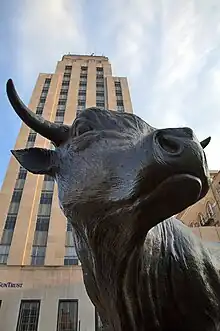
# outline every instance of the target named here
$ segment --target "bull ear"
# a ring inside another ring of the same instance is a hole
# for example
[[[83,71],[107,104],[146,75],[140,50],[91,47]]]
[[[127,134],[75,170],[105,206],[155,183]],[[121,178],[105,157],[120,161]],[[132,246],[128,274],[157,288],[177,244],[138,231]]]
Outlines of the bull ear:
[[[201,145],[203,149],[210,143],[211,139],[211,137],[209,137],[200,142]]]
[[[47,174],[51,176],[53,176],[55,173],[57,166],[57,156],[55,151],[39,148],[28,148],[30,149],[13,150],[11,151],[14,156],[23,167],[29,171],[34,174]]]

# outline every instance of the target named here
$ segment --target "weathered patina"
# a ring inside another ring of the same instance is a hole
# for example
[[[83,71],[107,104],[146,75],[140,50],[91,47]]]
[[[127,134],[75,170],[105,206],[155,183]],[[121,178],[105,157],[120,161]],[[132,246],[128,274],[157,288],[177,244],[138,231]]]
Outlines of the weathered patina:
[[[216,260],[211,251],[184,225],[173,216],[205,196],[208,190],[208,169],[203,149],[209,143],[210,137],[200,143],[190,128],[172,128],[157,130],[146,123],[136,115],[92,108],[84,110],[70,126],[51,123],[31,112],[20,100],[14,88],[13,83],[10,79],[7,83],[7,93],[11,104],[20,118],[31,128],[51,141],[55,146],[55,151],[36,148],[11,151],[21,165],[34,174],[47,174],[54,177],[58,185],[60,205],[66,217],[73,224],[73,233],[78,256],[81,261],[86,289],[102,320],[105,331],[181,331],[203,331],[220,330],[220,278]]]

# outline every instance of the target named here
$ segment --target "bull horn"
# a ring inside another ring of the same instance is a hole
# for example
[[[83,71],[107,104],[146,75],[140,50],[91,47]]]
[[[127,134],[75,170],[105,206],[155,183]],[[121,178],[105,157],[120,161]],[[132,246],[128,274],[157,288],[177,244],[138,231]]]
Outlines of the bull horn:
[[[58,146],[67,140],[69,136],[70,127],[66,125],[56,124],[46,120],[42,117],[32,112],[22,101],[18,95],[15,89],[12,79],[8,79],[6,86],[7,95],[10,102],[15,111],[22,121],[29,127],[44,137],[48,139],[53,142],[57,146]]]
[[[211,137],[209,137],[200,142],[201,145],[203,149],[210,143],[211,139]]]

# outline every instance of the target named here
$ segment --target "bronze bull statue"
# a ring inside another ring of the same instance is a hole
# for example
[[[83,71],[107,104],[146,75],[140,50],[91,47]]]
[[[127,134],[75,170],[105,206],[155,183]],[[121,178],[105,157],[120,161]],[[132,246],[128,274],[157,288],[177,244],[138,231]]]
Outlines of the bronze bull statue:
[[[113,331],[207,331],[220,330],[220,279],[217,261],[211,251],[190,230],[173,216],[205,196],[209,188],[208,181],[209,175],[204,149],[211,139],[208,138],[200,143],[190,128],[171,128],[158,130],[150,126],[136,115],[94,108],[86,109],[76,118],[71,126],[52,123],[33,113],[25,106],[16,93],[12,80],[7,81],[7,94],[13,108],[26,125],[52,142],[56,150],[34,148],[11,151],[19,163],[29,171],[35,174],[47,174],[54,177],[58,186],[60,205],[66,217],[72,224],[77,253],[81,262],[86,289],[101,318],[104,330]]]

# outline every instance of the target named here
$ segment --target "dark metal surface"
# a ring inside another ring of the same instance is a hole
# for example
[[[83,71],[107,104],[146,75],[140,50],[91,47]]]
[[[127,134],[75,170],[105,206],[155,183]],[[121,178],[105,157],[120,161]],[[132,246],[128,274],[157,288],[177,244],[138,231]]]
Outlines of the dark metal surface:
[[[14,155],[23,167],[34,173],[49,174],[55,177],[58,187],[60,205],[65,215],[73,226],[73,234],[78,255],[81,261],[86,289],[102,320],[105,331],[143,331],[147,330],[174,331],[203,331],[220,330],[220,280],[217,262],[209,249],[185,226],[172,216],[204,197],[208,190],[208,169],[203,149],[211,139],[207,139],[200,143],[190,128],[177,128],[158,130],[152,127],[135,115],[91,108],[82,112],[75,120],[66,137],[54,151],[33,148],[28,150],[13,151]],[[47,130],[43,120],[31,126],[41,133]],[[17,113],[29,125],[25,114],[20,115],[27,110],[23,107]],[[39,124],[45,127],[39,130]]]

